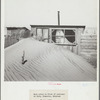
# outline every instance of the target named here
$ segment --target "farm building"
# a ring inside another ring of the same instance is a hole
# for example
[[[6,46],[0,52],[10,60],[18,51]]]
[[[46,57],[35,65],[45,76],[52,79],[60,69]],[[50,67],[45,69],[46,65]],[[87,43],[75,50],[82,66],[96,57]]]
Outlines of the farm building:
[[[38,40],[50,43],[54,43],[68,49],[74,53],[82,56],[83,57],[89,62],[95,66],[96,66],[97,58],[97,36],[96,29],[94,28],[87,28],[84,26],[71,26],[55,25],[30,25],[31,27],[31,32],[30,34],[35,38]]]
[[[31,25],[31,34],[37,39],[41,40],[45,42],[51,43],[55,43],[55,44],[63,46],[67,46],[67,48],[71,50],[73,52],[77,54],[81,53],[80,52],[80,35],[84,32],[85,26],[65,26],[59,25],[61,26],[57,25]]]
[[[24,34],[24,33],[28,31],[29,33],[29,30],[25,27],[6,27],[7,33],[5,36],[5,47],[7,47],[19,41],[19,40]]]
[[[83,35],[82,33],[81,35],[81,41],[80,45],[81,43],[80,48],[80,55],[84,58],[90,63],[95,66],[96,66],[97,62],[97,29],[94,27],[89,27],[85,28]]]
[[[25,27],[7,27],[7,35],[11,35],[9,36],[13,35],[20,34],[26,31],[27,30],[29,30]]]

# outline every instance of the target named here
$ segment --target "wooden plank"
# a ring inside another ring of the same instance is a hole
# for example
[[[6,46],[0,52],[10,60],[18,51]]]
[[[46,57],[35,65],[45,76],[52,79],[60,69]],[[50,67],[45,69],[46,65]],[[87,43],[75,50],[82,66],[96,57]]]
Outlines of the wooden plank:
[[[97,36],[97,34],[81,34],[81,36]]]
[[[92,38],[96,39],[97,37],[97,35],[81,35],[81,38]]]
[[[93,46],[97,46],[97,44],[92,44],[88,43],[90,44],[86,43],[81,43],[81,46],[91,46],[91,47]]]
[[[81,39],[97,39],[97,35],[81,35]]]
[[[81,48],[81,51],[90,51],[90,52],[94,50],[97,50],[97,48]]]
[[[84,55],[93,55],[91,56],[96,55],[97,55],[97,52],[92,52],[88,53],[84,52],[81,51],[81,54]]]
[[[76,44],[65,44],[55,43],[56,45],[65,46],[76,46]]]
[[[90,49],[92,50],[88,49],[81,49],[81,53],[82,52],[94,53],[98,51],[96,50]]]
[[[90,49],[97,50],[97,48],[95,47],[81,47],[82,51],[84,49],[89,49],[92,50]]]
[[[97,44],[97,42],[95,41],[83,41],[85,42],[81,41],[82,44],[86,43],[87,44]]]
[[[80,39],[83,40],[91,40],[89,41],[94,40],[98,41],[96,40],[98,39],[88,38],[90,39],[82,38]]]
[[[77,34],[77,44],[78,42],[77,50],[78,50],[77,54],[80,55],[80,47],[81,41],[80,43],[81,37],[81,35],[79,31]]]
[[[85,42],[81,42],[81,45],[89,45],[87,46],[92,45],[97,45],[96,41],[95,43],[90,42],[90,43]]]
[[[97,46],[95,45],[81,45],[81,49],[97,49]]]
[[[91,40],[87,40],[89,39],[85,40],[81,40],[81,42],[88,42],[86,43],[91,42],[93,43],[94,41],[94,43],[98,41],[93,39]]]
[[[78,50],[77,46],[73,46],[73,53],[77,54],[77,48]]]

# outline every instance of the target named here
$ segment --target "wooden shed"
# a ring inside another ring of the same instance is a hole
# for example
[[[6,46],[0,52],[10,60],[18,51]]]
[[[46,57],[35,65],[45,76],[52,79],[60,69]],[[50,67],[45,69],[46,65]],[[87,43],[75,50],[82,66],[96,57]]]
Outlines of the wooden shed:
[[[11,35],[9,36],[14,35],[20,34],[26,31],[27,30],[29,30],[25,27],[6,27],[7,29],[7,35]]]
[[[14,44],[19,41],[20,38],[22,34],[24,34],[28,29],[25,27],[6,27],[7,33],[5,36],[5,48],[13,44]]]
[[[77,54],[80,54],[80,39],[81,39],[80,37],[83,32],[84,32],[85,26],[73,26],[57,25],[30,25],[31,27],[31,35],[35,38],[41,41],[47,42],[50,43],[54,43],[58,45],[64,46],[65,48],[69,49],[73,52]]]

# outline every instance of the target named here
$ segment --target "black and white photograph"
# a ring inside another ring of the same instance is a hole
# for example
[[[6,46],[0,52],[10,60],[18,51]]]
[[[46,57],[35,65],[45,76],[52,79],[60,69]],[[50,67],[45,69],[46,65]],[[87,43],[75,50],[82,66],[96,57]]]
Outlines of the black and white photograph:
[[[97,0],[5,0],[4,11],[5,16],[4,17],[4,53],[4,81],[6,82],[11,81],[15,82],[16,81],[33,81],[31,82],[38,81],[59,81],[63,82],[74,81],[97,81],[98,64],[97,61],[98,49],[98,45],[97,38],[98,40],[97,21]]]

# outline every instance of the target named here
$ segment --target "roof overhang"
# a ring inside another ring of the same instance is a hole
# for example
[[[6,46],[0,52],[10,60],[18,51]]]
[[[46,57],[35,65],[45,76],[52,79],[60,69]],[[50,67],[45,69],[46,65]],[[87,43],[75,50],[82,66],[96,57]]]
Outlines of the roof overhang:
[[[8,31],[9,30],[20,29],[24,29],[29,30],[25,27],[6,27]]]
[[[80,25],[76,26],[78,25],[59,25],[61,26],[57,25],[29,25],[32,27],[40,27],[53,28],[85,28],[85,26]]]

